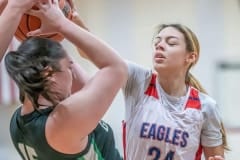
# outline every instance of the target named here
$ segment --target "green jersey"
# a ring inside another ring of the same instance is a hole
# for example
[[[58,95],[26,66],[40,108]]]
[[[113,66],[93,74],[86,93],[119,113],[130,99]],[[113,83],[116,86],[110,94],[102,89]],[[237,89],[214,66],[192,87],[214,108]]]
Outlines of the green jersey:
[[[67,154],[61,153],[53,149],[48,143],[45,136],[45,127],[47,119],[52,110],[50,108],[39,111],[35,111],[27,115],[21,116],[20,112],[22,111],[20,106],[15,112],[11,119],[10,128],[11,137],[14,145],[23,160],[122,160],[122,159],[118,151],[115,147],[115,143],[112,129],[106,122],[100,121],[96,128],[89,134],[88,139],[88,143],[85,149],[79,153],[75,154]]]

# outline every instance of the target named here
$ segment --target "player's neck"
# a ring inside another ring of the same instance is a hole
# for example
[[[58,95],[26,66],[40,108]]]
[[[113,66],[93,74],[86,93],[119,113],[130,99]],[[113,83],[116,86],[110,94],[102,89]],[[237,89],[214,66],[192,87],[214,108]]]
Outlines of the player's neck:
[[[186,95],[187,91],[187,85],[186,85],[184,80],[178,78],[172,79],[174,78],[170,79],[167,78],[165,79],[161,77],[162,78],[158,78],[158,81],[160,84],[165,93],[166,93],[171,96],[177,97],[181,97]]]

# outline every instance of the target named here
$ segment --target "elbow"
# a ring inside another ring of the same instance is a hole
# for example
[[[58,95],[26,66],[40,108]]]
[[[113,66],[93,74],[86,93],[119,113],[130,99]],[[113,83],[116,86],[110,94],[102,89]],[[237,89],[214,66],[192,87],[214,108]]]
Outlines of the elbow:
[[[124,60],[121,60],[117,66],[116,68],[117,72],[116,71],[117,81],[121,82],[121,86],[125,85],[124,84],[127,80],[128,74],[128,70],[127,65]]]

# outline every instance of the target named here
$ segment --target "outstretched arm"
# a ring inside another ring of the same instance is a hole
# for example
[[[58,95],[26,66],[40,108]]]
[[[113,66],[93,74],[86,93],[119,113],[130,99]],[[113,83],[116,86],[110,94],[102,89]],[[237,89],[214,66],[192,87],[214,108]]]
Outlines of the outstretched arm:
[[[2,13],[0,17],[0,59],[0,63],[11,41],[19,23],[24,12],[25,12],[32,7],[35,3],[39,1],[40,0],[1,0],[0,3],[0,13],[2,10]]]

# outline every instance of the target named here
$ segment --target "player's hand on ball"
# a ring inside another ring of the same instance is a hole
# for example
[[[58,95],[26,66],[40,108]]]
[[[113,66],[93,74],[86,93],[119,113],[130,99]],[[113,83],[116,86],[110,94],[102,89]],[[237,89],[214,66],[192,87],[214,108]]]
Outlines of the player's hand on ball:
[[[76,7],[73,1],[74,0],[67,0],[67,1],[70,5],[73,11],[76,11]]]
[[[61,23],[63,18],[64,19],[66,18],[63,13],[59,7],[58,0],[48,0],[48,2],[44,3],[43,2],[37,3],[36,7],[40,8],[38,10],[30,9],[32,10],[28,11],[28,14],[38,17],[41,21],[41,26],[39,29],[32,31],[28,33],[28,36],[37,36],[46,34],[55,33],[62,27],[63,27]]]

